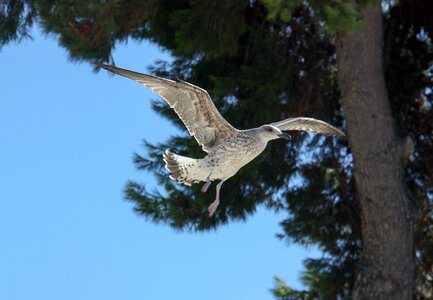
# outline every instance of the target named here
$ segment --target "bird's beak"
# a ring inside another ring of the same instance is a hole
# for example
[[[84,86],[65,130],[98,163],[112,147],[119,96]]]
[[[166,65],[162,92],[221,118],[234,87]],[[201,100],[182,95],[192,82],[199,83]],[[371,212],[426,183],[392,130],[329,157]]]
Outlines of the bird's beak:
[[[286,133],[282,132],[278,134],[278,137],[281,138],[285,139],[289,141],[292,139],[290,135]]]

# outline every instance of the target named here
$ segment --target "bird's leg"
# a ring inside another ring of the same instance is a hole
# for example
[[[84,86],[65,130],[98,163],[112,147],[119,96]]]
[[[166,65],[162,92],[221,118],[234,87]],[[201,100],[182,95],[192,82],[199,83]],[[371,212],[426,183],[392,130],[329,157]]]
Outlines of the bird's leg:
[[[214,214],[219,204],[220,193],[220,189],[224,181],[225,180],[223,180],[219,182],[216,187],[216,199],[210,204],[208,208],[209,216],[210,217]]]
[[[210,177],[212,173],[210,173],[207,178],[206,181],[206,182],[201,189],[201,192],[204,193],[206,192],[211,184],[211,182]]]

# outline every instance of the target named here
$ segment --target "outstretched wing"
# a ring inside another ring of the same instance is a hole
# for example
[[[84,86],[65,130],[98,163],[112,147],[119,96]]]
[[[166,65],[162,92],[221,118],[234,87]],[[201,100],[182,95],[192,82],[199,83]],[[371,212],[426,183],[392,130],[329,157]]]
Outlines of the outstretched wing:
[[[324,134],[329,135],[346,136],[342,131],[327,123],[323,121],[318,120],[311,118],[307,118],[302,117],[298,118],[290,118],[277,122],[269,124],[277,127],[282,131],[298,130]]]
[[[217,144],[220,139],[232,136],[236,134],[237,130],[226,121],[220,114],[206,91],[189,83],[182,81],[174,81],[131,71],[103,64],[95,63],[98,66],[119,75],[132,79],[145,86],[163,98],[176,113],[183,122],[191,135],[194,136],[198,143],[202,146],[203,150],[208,152],[213,145]]]

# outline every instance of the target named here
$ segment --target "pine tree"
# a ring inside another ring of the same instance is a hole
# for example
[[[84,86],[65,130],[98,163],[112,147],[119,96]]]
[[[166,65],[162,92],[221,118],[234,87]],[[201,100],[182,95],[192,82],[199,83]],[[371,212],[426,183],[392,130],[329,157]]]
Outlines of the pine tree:
[[[149,39],[171,52],[175,59],[172,63],[156,62],[151,71],[159,76],[184,79],[208,90],[221,113],[236,127],[242,129],[293,116],[313,116],[345,129],[346,123],[340,104],[335,39],[335,33],[342,30],[352,33],[363,29],[362,9],[345,0],[325,1],[186,1],[119,1],[35,1],[7,1],[0,4],[0,45],[26,37],[32,22],[38,23],[46,33],[55,36],[68,51],[72,60],[114,62],[111,53],[116,43],[128,39]],[[162,144],[154,145],[144,141],[145,153],[135,155],[134,162],[138,168],[156,176],[164,193],[149,190],[140,182],[130,181],[125,189],[126,198],[134,203],[136,212],[154,222],[167,224],[177,230],[207,231],[234,220],[246,220],[261,204],[272,210],[286,210],[289,216],[281,222],[282,229],[281,238],[305,245],[316,245],[324,252],[322,259],[306,259],[303,280],[307,287],[307,291],[294,291],[279,280],[273,291],[278,299],[347,299],[351,297],[362,246],[359,195],[355,185],[352,153],[347,140],[293,133],[293,143],[275,142],[260,156],[224,184],[221,205],[214,218],[207,218],[206,208],[213,199],[212,193],[202,194],[198,185],[187,189],[168,180],[162,165],[161,154],[167,148],[184,155],[201,158],[204,154],[171,110],[160,102],[153,102],[154,109],[184,131],[183,135],[175,137]],[[416,282],[418,299],[427,299],[432,290],[433,248],[432,230],[433,186],[433,110],[432,75],[433,48],[431,42],[433,31],[433,6],[428,0],[404,1],[392,5],[383,13],[384,35],[384,64],[388,97],[398,136],[413,141],[413,150],[405,161],[405,191],[418,209],[416,224]]]

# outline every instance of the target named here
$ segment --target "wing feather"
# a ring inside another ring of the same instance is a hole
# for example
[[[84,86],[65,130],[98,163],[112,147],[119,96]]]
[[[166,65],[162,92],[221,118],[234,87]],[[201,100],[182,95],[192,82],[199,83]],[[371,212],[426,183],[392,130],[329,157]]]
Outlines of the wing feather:
[[[305,131],[323,134],[329,135],[346,136],[342,131],[327,123],[326,122],[311,118],[299,117],[301,118],[290,118],[277,122],[269,124],[278,127],[282,131],[289,131],[294,130]]]
[[[235,135],[238,131],[223,118],[216,108],[207,91],[184,81],[179,80],[175,81],[135,72],[103,64],[95,63],[97,66],[122,76],[132,79],[145,86],[163,98],[176,113],[185,125],[190,135],[194,136],[197,141],[202,147],[204,151],[209,151],[220,139],[229,137]]]

